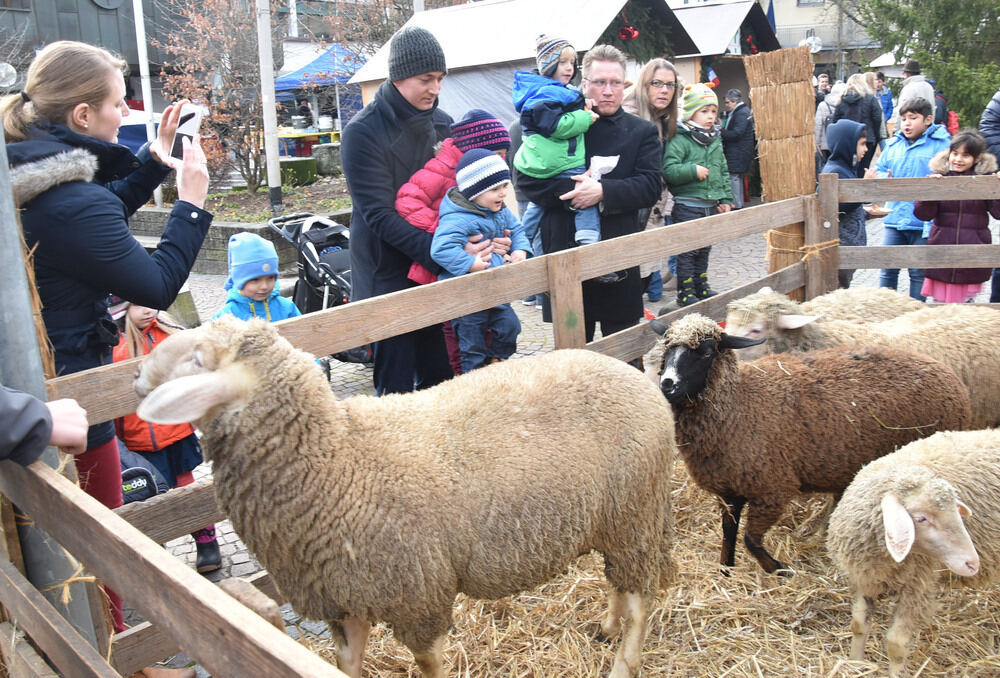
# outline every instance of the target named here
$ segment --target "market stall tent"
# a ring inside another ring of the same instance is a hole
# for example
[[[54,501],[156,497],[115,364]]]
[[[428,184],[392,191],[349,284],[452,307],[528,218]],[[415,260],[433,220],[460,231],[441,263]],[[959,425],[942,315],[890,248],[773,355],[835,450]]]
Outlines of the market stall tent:
[[[362,108],[360,86],[348,84],[352,76],[362,65],[363,59],[341,46],[336,44],[323,48],[307,43],[305,53],[306,57],[312,57],[307,63],[275,78],[276,101],[295,101],[295,91],[326,87],[334,87],[338,113],[342,124],[346,124],[348,120]]]

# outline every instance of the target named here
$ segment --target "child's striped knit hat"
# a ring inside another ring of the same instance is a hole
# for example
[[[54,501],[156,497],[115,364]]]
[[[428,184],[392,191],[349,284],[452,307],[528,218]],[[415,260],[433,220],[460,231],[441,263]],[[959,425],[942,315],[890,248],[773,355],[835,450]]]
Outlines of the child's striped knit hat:
[[[562,52],[565,48],[573,46],[566,40],[545,35],[540,35],[536,40],[536,61],[539,73],[544,76],[551,78],[555,73]]]
[[[480,148],[468,151],[462,157],[457,166],[456,173],[456,180],[459,191],[469,200],[473,200],[478,196],[487,191],[510,181],[510,172],[504,160],[494,153],[488,150]]]
[[[707,85],[702,83],[693,83],[685,86],[683,91],[681,104],[682,108],[682,121],[689,121],[697,111],[709,105],[714,105],[718,108],[718,99],[713,89]]]
[[[470,109],[463,118],[451,126],[452,136],[455,146],[464,152],[477,148],[484,148],[492,151],[503,150],[508,151],[511,147],[511,138],[503,123],[488,112],[481,109]]]

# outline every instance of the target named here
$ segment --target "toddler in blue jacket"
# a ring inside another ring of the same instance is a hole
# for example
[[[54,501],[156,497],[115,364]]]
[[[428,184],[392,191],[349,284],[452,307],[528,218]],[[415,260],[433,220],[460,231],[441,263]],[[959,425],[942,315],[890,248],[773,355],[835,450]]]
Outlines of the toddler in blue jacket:
[[[245,232],[233,235],[229,240],[228,249],[229,276],[225,285],[228,295],[225,304],[212,318],[227,314],[245,320],[257,317],[273,322],[302,315],[292,301],[281,296],[277,284],[278,260],[276,249],[272,243],[255,234]]]
[[[439,224],[432,241],[430,256],[444,269],[439,275],[440,280],[503,265],[504,258],[488,249],[479,257],[468,254],[464,249],[471,236],[478,234],[487,240],[504,236],[505,230],[509,230],[511,240],[510,263],[522,262],[532,251],[521,224],[504,203],[510,184],[510,172],[504,160],[488,149],[473,149],[463,154],[456,171],[457,187],[451,189],[441,202]],[[521,329],[520,321],[510,305],[506,303],[451,320],[458,341],[463,374],[490,363],[509,358],[516,351],[516,341]],[[487,347],[486,330],[492,331],[492,339]]]

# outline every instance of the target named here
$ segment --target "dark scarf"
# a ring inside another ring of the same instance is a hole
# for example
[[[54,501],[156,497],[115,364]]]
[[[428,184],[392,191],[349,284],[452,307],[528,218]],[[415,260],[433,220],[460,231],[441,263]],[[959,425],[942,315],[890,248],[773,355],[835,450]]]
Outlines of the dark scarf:
[[[688,130],[693,140],[700,145],[708,147],[719,132],[719,127],[713,126],[709,131],[683,121],[682,126]]]

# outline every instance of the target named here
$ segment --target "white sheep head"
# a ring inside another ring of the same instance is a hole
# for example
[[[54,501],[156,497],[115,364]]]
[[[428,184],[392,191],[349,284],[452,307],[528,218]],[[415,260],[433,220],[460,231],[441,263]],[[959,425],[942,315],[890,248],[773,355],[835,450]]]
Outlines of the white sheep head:
[[[213,419],[223,410],[239,410],[249,399],[260,380],[250,367],[253,363],[244,359],[279,341],[284,341],[272,327],[262,320],[241,321],[228,315],[197,328],[177,333],[164,340],[143,362],[134,385],[137,394],[142,400],[136,413],[144,420],[161,424],[198,423]]]
[[[971,509],[957,497],[953,485],[925,469],[917,482],[908,482],[896,490],[885,493],[881,500],[881,506],[885,543],[890,556],[897,562],[902,562],[911,551],[920,552],[943,564],[954,573],[961,576],[975,576],[979,570],[979,557],[963,522],[963,518],[972,515]]]
[[[733,336],[755,339],[772,339],[780,331],[798,329],[819,319],[820,316],[805,314],[800,304],[792,301],[784,295],[765,287],[758,292],[727,304],[726,332]],[[762,348],[741,354],[741,358],[749,360],[761,357],[766,351]]]

